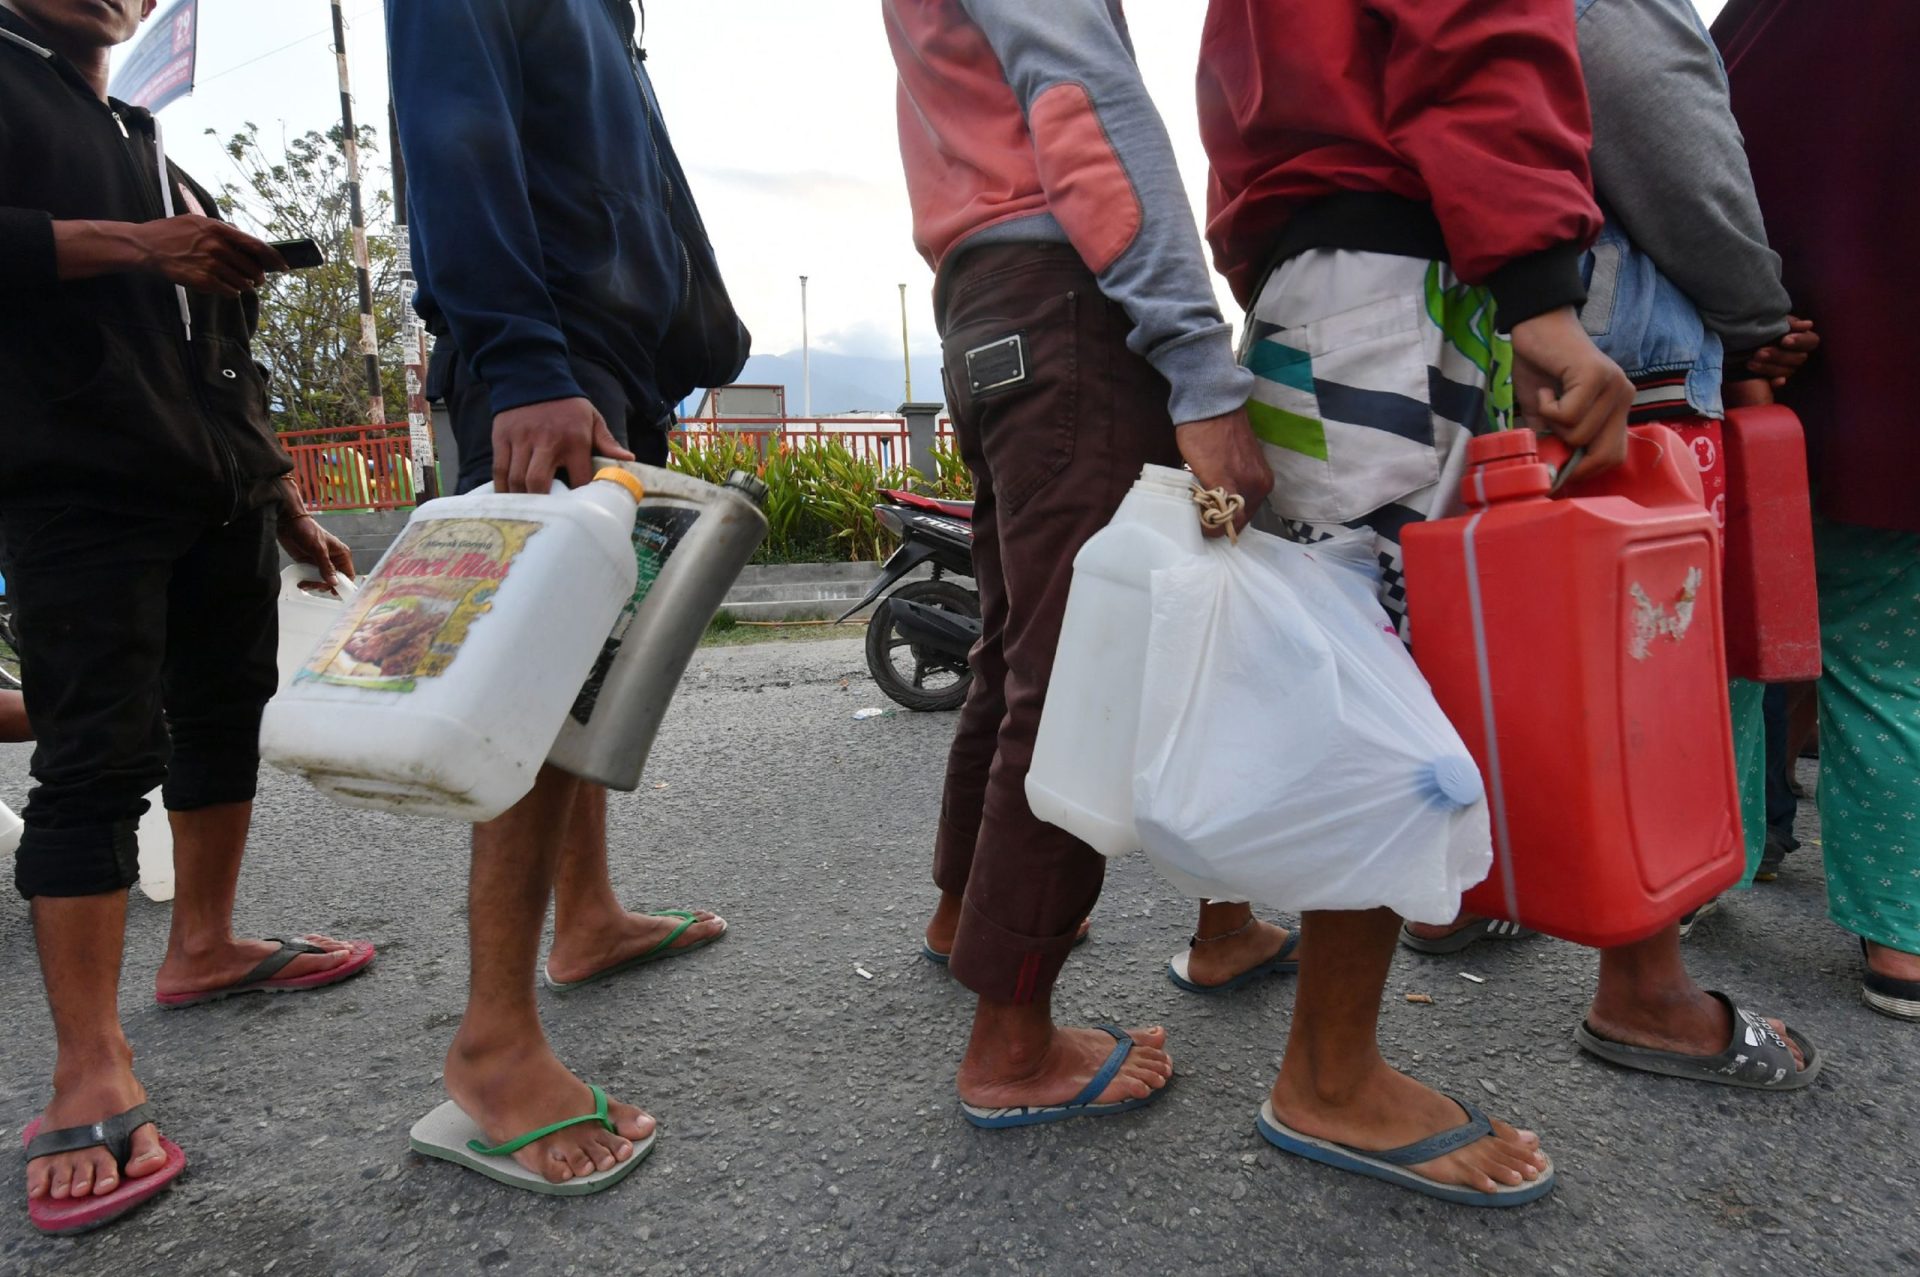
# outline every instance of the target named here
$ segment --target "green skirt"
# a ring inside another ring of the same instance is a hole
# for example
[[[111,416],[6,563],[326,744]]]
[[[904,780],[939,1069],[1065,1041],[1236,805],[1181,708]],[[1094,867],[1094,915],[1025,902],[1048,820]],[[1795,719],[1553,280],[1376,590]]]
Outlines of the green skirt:
[[[1818,801],[1831,917],[1838,925],[1870,941],[1909,953],[1920,953],[1920,535],[1818,521],[1816,535],[1824,671],[1819,690],[1820,770]]]

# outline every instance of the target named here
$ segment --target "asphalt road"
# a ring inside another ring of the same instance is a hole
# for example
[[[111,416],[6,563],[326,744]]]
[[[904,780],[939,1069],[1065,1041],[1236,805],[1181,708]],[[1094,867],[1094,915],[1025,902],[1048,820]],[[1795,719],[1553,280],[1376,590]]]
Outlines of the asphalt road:
[[[717,908],[734,926],[723,945],[571,996],[545,995],[549,1032],[576,1068],[659,1115],[664,1133],[652,1160],[613,1192],[574,1201],[534,1197],[407,1152],[407,1126],[443,1098],[437,1074],[464,992],[464,831],[334,808],[278,773],[265,776],[239,918],[256,933],[322,932],[376,940],[382,955],[370,974],[333,990],[164,1013],[150,999],[168,912],[135,896],[122,1001],[144,1080],[191,1169],[166,1196],[121,1224],[77,1241],[40,1238],[27,1223],[18,1161],[0,1213],[0,1270],[9,1273],[357,1274],[518,1273],[1218,1273],[1885,1274],[1920,1271],[1920,1037],[1859,1004],[1857,953],[1825,919],[1817,855],[1793,856],[1781,881],[1733,900],[1688,942],[1697,974],[1810,1034],[1830,1062],[1809,1092],[1773,1096],[1624,1073],[1577,1055],[1570,1036],[1595,979],[1592,954],[1552,940],[1395,962],[1382,1031],[1391,1058],[1544,1134],[1562,1182],[1546,1202],[1506,1213],[1454,1208],[1293,1159],[1263,1144],[1252,1125],[1284,1039],[1292,992],[1285,980],[1213,1000],[1177,993],[1162,970],[1191,927],[1190,912],[1137,856],[1114,864],[1091,942],[1068,963],[1056,1001],[1062,1015],[1169,1025],[1178,1074],[1166,1101],[1131,1117],[986,1133],[960,1121],[951,1085],[970,1010],[966,994],[917,954],[949,715],[851,719],[878,699],[854,640],[703,650],[667,723],[642,792],[614,803],[615,877],[634,905]],[[0,901],[0,1139],[14,1141],[43,1102],[52,1046],[22,903]],[[26,748],[0,746],[0,794],[18,806],[26,781]]]

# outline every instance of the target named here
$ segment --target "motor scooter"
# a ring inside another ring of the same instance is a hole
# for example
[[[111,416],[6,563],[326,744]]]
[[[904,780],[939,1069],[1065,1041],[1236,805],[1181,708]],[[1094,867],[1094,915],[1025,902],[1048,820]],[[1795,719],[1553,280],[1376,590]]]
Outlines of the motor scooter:
[[[954,710],[964,702],[972,677],[968,656],[981,631],[979,594],[947,577],[971,578],[972,503],[933,498],[903,490],[881,490],[892,503],[873,507],[877,520],[902,541],[867,594],[838,619],[843,621],[879,599],[866,628],[866,657],[869,670],[883,693],[900,705],[916,711]],[[904,580],[911,572],[930,563],[931,577]]]

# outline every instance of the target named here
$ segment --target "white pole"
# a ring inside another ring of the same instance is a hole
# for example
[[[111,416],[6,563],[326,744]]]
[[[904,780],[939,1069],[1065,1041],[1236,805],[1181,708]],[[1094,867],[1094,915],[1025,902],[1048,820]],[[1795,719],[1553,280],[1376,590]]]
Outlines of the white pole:
[[[911,367],[907,320],[906,291],[907,285],[902,283],[897,286],[899,290],[903,351],[903,357],[905,388],[905,402],[913,402],[911,376]]]
[[[807,289],[808,277],[802,274],[799,278],[801,289],[803,339],[803,415],[811,418],[810,365],[810,346],[808,332],[807,305]]]

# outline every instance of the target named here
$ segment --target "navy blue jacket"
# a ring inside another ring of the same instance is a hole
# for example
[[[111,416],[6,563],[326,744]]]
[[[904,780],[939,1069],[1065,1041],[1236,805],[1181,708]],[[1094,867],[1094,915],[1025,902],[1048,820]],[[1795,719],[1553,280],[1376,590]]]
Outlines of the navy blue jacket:
[[[633,42],[634,16],[626,0],[386,0],[391,75],[408,190],[417,311],[436,334],[448,334],[490,393],[494,412],[582,393],[569,367],[568,353],[606,365],[618,376],[637,409],[661,420],[682,395],[738,372],[730,351],[712,368],[693,368],[698,350],[735,334],[699,334],[695,358],[674,357],[674,329],[700,308],[701,275],[717,270]],[[727,309],[744,360],[745,334]]]

